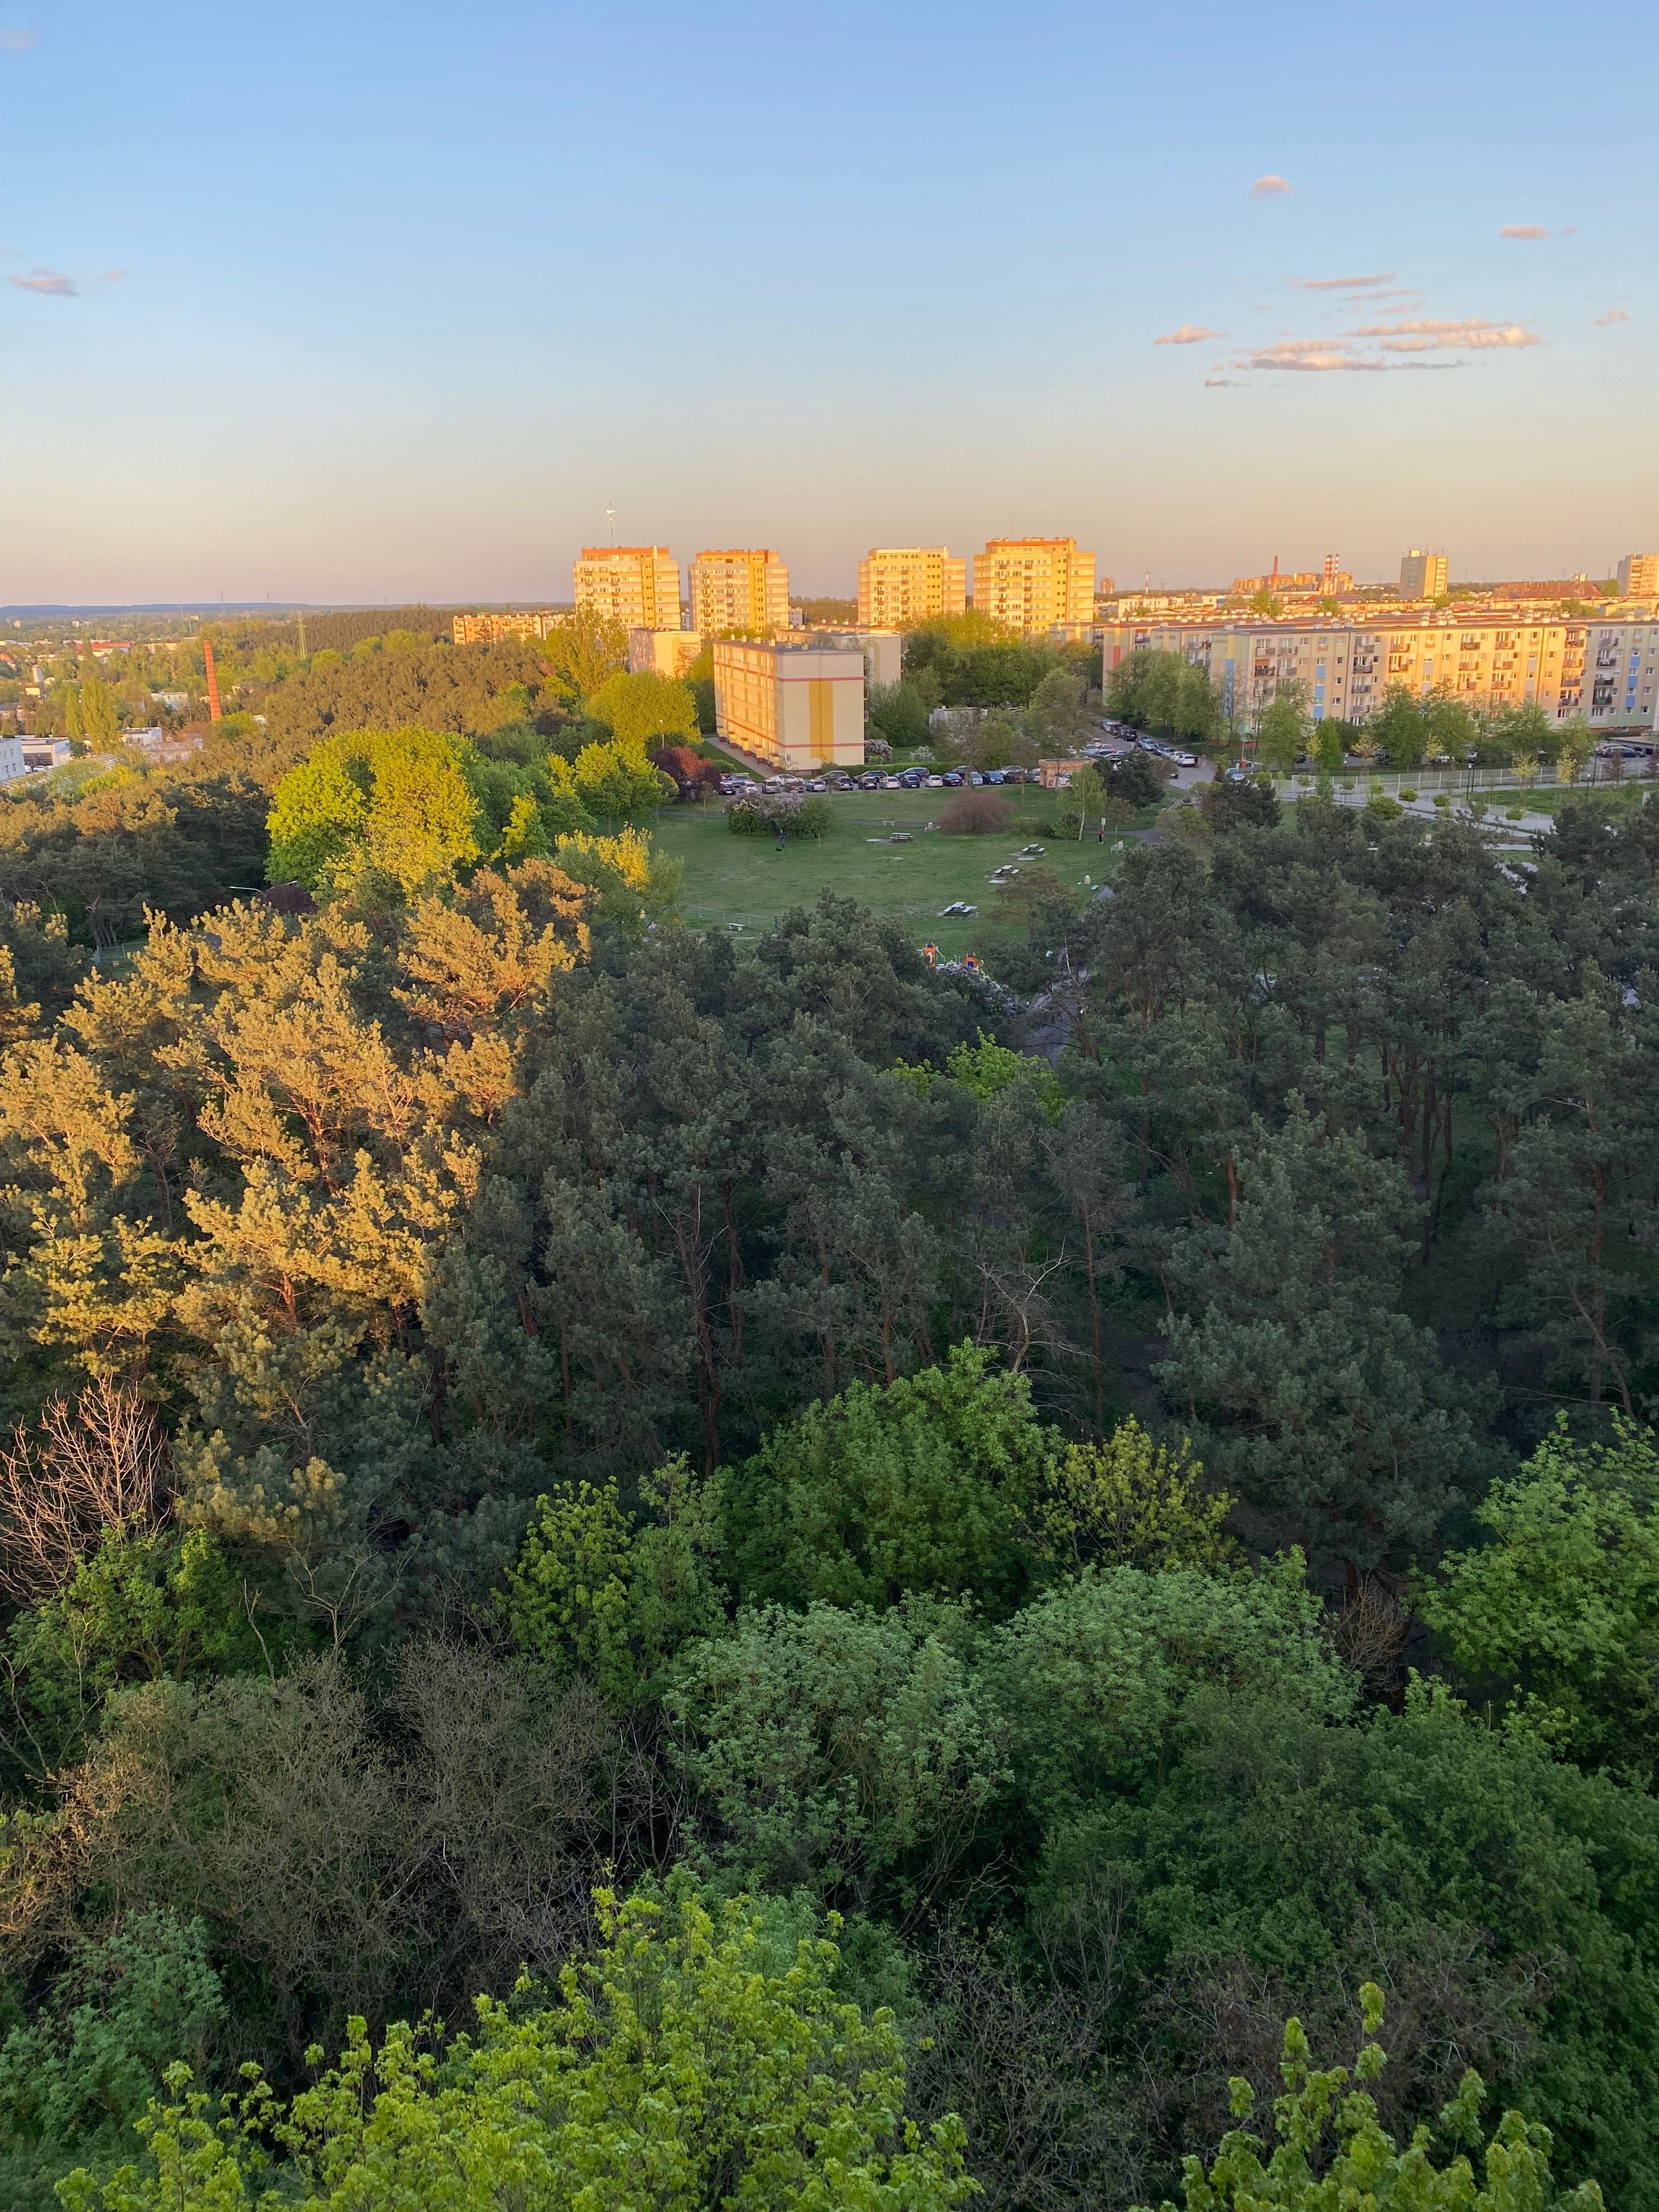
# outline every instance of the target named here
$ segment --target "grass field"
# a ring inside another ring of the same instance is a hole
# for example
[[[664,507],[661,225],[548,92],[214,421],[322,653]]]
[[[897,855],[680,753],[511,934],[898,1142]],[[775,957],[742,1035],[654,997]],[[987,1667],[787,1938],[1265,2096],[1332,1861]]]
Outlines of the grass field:
[[[794,840],[781,853],[773,839],[732,835],[719,805],[664,811],[653,830],[655,845],[684,865],[683,910],[693,926],[762,930],[793,904],[811,904],[826,887],[902,921],[919,944],[931,939],[946,958],[988,951],[1018,936],[1018,928],[997,921],[995,890],[986,879],[1000,863],[1017,860],[1033,831],[1008,837],[952,836],[926,829],[954,794],[947,790],[832,794],[836,829],[822,841]],[[1060,880],[1083,891],[1085,875],[1097,885],[1115,870],[1120,857],[1092,839],[1081,845],[1039,836]],[[958,899],[980,908],[971,919],[940,919],[940,908]],[[1027,792],[1024,812],[1033,820],[1044,817],[1043,793]],[[894,830],[909,831],[915,842],[896,846],[885,842]]]

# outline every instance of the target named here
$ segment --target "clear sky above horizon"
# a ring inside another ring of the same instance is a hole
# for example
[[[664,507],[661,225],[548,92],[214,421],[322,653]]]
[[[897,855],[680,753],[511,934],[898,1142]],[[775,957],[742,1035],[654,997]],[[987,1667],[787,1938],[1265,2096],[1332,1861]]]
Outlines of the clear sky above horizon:
[[[1659,547],[1655,99],[1659,11],[1620,0],[1590,14],[1536,4],[1285,12],[1087,4],[675,5],[292,0],[282,9],[0,0],[0,602],[568,599],[575,548],[605,538],[611,501],[619,542],[777,545],[799,591],[848,592],[866,545],[1073,532],[1120,580],[1202,581],[1337,555],[1363,579],[1394,574],[1406,544],[1444,548],[1457,578],[1602,574],[1621,552]]]

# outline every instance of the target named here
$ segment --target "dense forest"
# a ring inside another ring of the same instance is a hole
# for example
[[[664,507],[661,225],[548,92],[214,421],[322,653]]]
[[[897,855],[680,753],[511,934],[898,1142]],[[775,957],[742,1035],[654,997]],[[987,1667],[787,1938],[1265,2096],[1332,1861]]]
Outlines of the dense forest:
[[[1659,1094],[1648,1077],[1659,985],[1659,813],[1634,793],[1571,799],[1523,866],[1494,858],[1474,826],[1218,788],[1191,834],[1135,846],[1105,896],[1044,896],[995,977],[927,967],[903,931],[834,896],[740,943],[683,927],[636,833],[600,826],[650,701],[510,647],[455,650],[413,635],[296,665],[191,764],[0,805],[0,1219],[7,1447],[1,1457],[0,2163],[8,2203],[85,2207],[604,2203],[1049,2208],[1154,2203],[1224,2136],[1212,2185],[1301,2205],[1309,2172],[1376,2193],[1419,2124],[1449,2157],[1514,2103],[1486,2165],[1529,2204],[1595,2177],[1618,2207],[1659,2208]],[[906,676],[994,694],[1006,672],[929,650]],[[1232,2123],[1284,2092],[1271,2173]],[[515,803],[592,826],[513,842]],[[1307,2057],[1353,2058],[1360,2100]]]

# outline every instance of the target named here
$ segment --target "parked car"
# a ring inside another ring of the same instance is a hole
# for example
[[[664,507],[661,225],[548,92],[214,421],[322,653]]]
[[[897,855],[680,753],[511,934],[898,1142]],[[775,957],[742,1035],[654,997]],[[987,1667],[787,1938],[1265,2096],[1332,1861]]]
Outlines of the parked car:
[[[964,781],[963,772],[957,770],[950,770],[943,774],[939,780],[943,787],[960,787]]]
[[[866,791],[878,790],[882,787],[883,779],[878,771],[872,771],[865,774],[858,779],[858,787]]]
[[[942,787],[945,779],[940,774],[928,774],[925,780],[927,787],[932,788]]]
[[[805,787],[810,793],[825,793],[829,787],[827,781],[821,778],[809,780]]]
[[[1166,749],[1166,757],[1181,768],[1193,768],[1198,765],[1196,757],[1186,751],[1175,749]]]

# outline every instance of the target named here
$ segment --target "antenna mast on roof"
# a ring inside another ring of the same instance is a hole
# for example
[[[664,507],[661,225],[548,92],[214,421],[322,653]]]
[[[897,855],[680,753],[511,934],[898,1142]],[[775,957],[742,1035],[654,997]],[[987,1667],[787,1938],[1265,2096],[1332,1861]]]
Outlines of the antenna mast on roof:
[[[607,504],[606,512],[609,541],[613,546],[615,540],[614,526],[616,512],[613,501]]]

